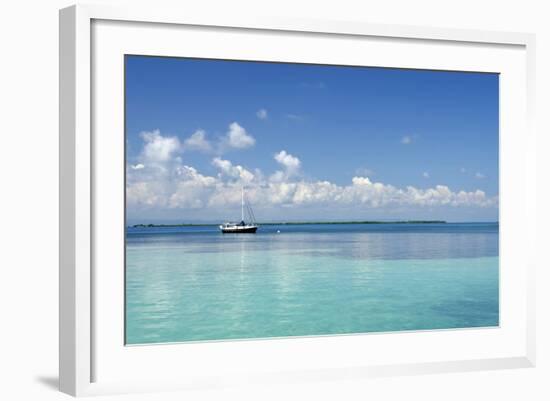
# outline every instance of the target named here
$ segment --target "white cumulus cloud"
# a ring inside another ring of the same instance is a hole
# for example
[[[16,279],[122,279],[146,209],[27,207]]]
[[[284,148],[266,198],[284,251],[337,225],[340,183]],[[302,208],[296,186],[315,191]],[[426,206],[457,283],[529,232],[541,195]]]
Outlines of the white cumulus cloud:
[[[279,170],[271,175],[271,181],[276,182],[280,182],[285,181],[294,176],[298,175],[301,167],[301,162],[298,157],[296,157],[288,153],[284,150],[282,150],[274,155],[274,159],[285,169],[283,170]]]
[[[181,144],[177,136],[168,137],[162,136],[158,129],[150,132],[142,132],[140,137],[145,141],[145,145],[143,149],[142,156],[145,160],[153,162],[164,162],[170,160],[175,153],[181,151]]]
[[[232,148],[239,149],[243,149],[248,148],[254,146],[255,142],[255,138],[248,134],[246,130],[236,122],[234,122],[229,125],[229,129],[226,135],[225,141],[224,141],[226,145]]]
[[[212,150],[212,146],[206,138],[206,132],[203,130],[197,130],[188,138],[184,141],[184,149],[189,150],[196,150],[200,151],[205,152]]]
[[[257,118],[264,120],[268,118],[268,114],[267,110],[262,108],[263,109],[259,109],[256,113]]]
[[[241,180],[245,183],[251,182],[254,178],[254,174],[243,167],[239,165],[233,165],[229,160],[225,160],[217,157],[212,160],[212,164],[220,170],[222,176],[224,175],[232,178],[236,178]]]
[[[299,159],[296,157],[288,153],[284,150],[283,150],[274,155],[274,159],[279,163],[285,167],[289,169],[297,169],[299,168],[301,163]]]

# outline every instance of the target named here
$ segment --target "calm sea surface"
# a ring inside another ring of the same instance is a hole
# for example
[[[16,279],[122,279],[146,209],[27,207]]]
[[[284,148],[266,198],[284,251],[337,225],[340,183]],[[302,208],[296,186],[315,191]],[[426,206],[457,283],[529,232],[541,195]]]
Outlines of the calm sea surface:
[[[456,224],[298,225],[262,226],[256,234],[221,234],[216,227],[132,228],[127,229],[126,272],[126,343],[132,344],[313,335],[495,326],[499,324],[499,290],[498,223],[461,223]]]

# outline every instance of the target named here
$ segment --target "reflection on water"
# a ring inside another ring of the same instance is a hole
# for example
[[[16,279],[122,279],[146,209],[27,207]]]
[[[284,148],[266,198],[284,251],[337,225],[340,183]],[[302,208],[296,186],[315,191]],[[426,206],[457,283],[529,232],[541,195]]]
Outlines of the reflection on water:
[[[255,235],[223,235],[210,227],[130,229],[127,236],[127,340],[128,344],[143,343],[268,337],[487,326],[498,325],[498,224],[396,225],[265,226]]]

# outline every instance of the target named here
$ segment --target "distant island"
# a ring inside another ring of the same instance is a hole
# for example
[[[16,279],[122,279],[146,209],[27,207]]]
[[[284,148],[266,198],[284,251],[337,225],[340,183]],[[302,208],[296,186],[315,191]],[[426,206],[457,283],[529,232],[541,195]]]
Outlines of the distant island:
[[[357,225],[372,224],[445,224],[448,222],[441,220],[408,220],[406,221],[326,221],[304,222],[278,222],[258,223],[258,225],[263,226],[288,225],[330,225],[353,224]],[[196,227],[205,226],[217,226],[220,224],[212,223],[180,223],[178,224],[137,224],[130,226],[133,228],[143,228],[166,227],[189,227],[198,226]]]

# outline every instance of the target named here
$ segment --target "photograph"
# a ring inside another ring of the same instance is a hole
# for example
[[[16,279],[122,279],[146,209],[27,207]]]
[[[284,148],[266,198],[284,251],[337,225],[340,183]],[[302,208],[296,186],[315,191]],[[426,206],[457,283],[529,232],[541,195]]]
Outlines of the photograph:
[[[125,345],[304,337],[500,327],[499,249],[499,73],[316,64],[135,55],[124,55],[125,193]]]

